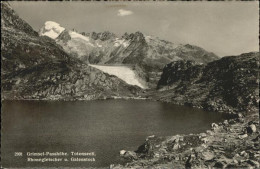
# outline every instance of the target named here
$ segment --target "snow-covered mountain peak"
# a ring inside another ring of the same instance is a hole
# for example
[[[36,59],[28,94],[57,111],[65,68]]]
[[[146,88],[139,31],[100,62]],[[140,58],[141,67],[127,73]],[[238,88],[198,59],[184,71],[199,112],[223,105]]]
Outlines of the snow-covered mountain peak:
[[[39,36],[47,36],[53,39],[56,39],[65,29],[66,28],[59,26],[61,25],[53,21],[46,21],[44,25],[40,30],[39,34],[41,35]]]

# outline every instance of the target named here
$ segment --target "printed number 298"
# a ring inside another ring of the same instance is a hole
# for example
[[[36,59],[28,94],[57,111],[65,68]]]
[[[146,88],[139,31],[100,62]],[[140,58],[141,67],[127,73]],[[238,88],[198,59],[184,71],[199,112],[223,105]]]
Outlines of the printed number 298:
[[[15,151],[14,156],[22,156],[22,152],[16,152]]]

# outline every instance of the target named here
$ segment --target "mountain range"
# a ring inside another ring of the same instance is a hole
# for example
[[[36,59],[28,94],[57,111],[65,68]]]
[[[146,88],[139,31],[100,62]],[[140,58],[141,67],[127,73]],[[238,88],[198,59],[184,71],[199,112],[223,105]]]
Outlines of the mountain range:
[[[76,58],[78,58],[84,62],[94,64],[117,65],[131,65],[136,74],[147,83],[150,88],[154,88],[159,80],[164,65],[173,61],[182,60],[193,60],[200,64],[204,64],[219,59],[215,54],[207,51],[199,47],[188,44],[177,44],[159,39],[159,38],[146,35],[140,32],[131,33],[131,34],[126,33],[119,38],[115,34],[108,31],[99,33],[94,32],[88,33],[83,32],[79,33],[74,30],[68,30],[61,26],[57,23],[52,21],[47,21],[38,33],[42,36],[47,36],[53,39],[62,46],[65,51]]]

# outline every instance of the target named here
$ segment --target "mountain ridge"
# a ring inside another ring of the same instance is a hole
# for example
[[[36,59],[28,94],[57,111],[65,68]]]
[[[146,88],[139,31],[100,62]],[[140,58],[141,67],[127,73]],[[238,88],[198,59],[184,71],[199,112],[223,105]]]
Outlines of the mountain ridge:
[[[159,40],[163,44],[160,46],[162,46],[166,44],[171,44],[173,48],[175,48],[179,47],[179,50],[182,50],[184,48],[188,48],[185,50],[192,50],[190,49],[201,50],[205,50],[200,47],[194,45],[186,44],[177,44],[165,40],[161,40],[157,37],[156,37],[145,35],[139,31],[138,31],[134,33],[125,33],[121,36],[117,36],[113,33],[108,31],[100,32],[96,33],[96,32],[85,33],[85,32],[78,33],[77,31],[66,30],[64,27],[58,26],[61,25],[53,21],[47,21],[43,27],[41,28],[39,32],[40,36],[45,36],[43,35],[48,36],[48,34],[46,35],[47,31],[43,32],[42,30],[51,30],[48,28],[46,29],[46,23],[48,26],[48,23],[52,22],[53,24],[52,28],[53,27],[57,27],[54,29],[61,29],[63,30],[58,33],[57,33],[56,37],[49,36],[50,38],[59,40],[63,40],[63,36],[59,36],[61,35],[63,31],[71,32],[79,34],[85,36],[94,40],[100,40],[102,41],[113,40],[115,39],[119,41],[124,40],[128,41],[144,43],[144,42],[149,43],[152,39],[152,41],[156,41],[157,44]],[[211,61],[215,58],[215,59],[219,59],[221,57],[216,56],[213,52],[209,52],[212,56]],[[124,44],[122,43],[116,42],[115,46],[117,47],[123,44],[124,48],[131,44]],[[203,62],[204,63],[210,62],[205,60]],[[150,44],[148,45],[152,46],[154,45]],[[59,27],[55,26],[55,25],[59,25],[57,26]]]

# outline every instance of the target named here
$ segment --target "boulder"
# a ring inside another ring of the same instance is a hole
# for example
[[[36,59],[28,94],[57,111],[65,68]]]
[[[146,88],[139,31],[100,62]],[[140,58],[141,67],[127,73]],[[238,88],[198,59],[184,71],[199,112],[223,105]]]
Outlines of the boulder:
[[[180,148],[181,147],[177,142],[175,145],[174,143],[173,150],[176,150]]]
[[[131,151],[128,151],[124,154],[124,158],[134,160],[138,159],[137,158],[137,156],[135,152]]]
[[[220,127],[215,123],[212,123],[211,125],[213,131],[214,129],[214,131],[218,129]]]
[[[256,136],[252,141],[257,142],[259,142],[260,138],[260,135]]]
[[[240,140],[241,139],[243,139],[249,136],[246,134],[242,134],[244,135],[239,135]]]
[[[252,133],[256,132],[256,126],[253,124],[249,125],[246,129],[246,130],[248,134],[252,134]]]
[[[121,150],[120,152],[120,156],[121,156],[125,155],[126,151],[125,150]]]
[[[150,138],[154,138],[155,136],[156,135],[152,135],[147,137],[149,139]]]
[[[208,135],[205,133],[200,133],[199,137],[206,137]]]
[[[245,117],[244,116],[242,113],[238,113],[238,117],[241,118]]]
[[[201,140],[203,143],[207,143],[209,140],[209,139],[205,137],[206,138],[202,138]]]
[[[207,129],[206,133],[212,136],[214,133],[212,131],[208,130]]]
[[[247,155],[248,154],[244,151],[243,151],[239,153],[241,154],[239,155],[246,157]]]
[[[204,160],[211,160],[215,157],[214,153],[209,151],[206,151],[202,153],[202,156]]]
[[[223,124],[226,126],[229,125],[229,124],[228,120],[224,120]]]

